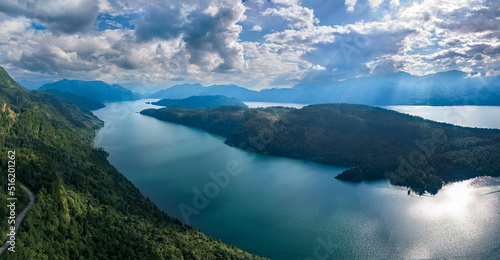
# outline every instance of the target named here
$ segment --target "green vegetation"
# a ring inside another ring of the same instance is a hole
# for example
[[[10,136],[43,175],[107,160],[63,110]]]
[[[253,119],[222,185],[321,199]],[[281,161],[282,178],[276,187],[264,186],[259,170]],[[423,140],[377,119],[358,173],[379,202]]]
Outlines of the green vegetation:
[[[103,150],[92,147],[94,132],[103,124],[97,118],[51,95],[40,92],[26,90],[13,81],[0,66],[0,184],[0,204],[6,205],[7,150],[16,150],[16,181],[26,185],[35,193],[36,201],[33,207],[27,213],[16,238],[15,252],[6,251],[0,259],[183,259],[259,259],[237,248],[208,237],[162,212],[107,161],[108,154]],[[0,227],[2,232],[6,231],[6,207],[0,207]],[[26,204],[28,200],[26,194],[17,189],[20,202]],[[22,210],[22,205],[17,209]]]
[[[218,95],[212,96],[193,96],[183,99],[163,99],[156,102],[152,102],[152,104],[160,106],[180,108],[190,109],[205,108],[209,108],[227,106],[248,107],[244,103],[234,98],[229,98],[224,96]]]
[[[332,165],[351,167],[336,177],[343,180],[354,181],[388,179],[394,184],[408,187],[418,194],[426,192],[434,194],[442,187],[443,181],[465,179],[477,176],[500,176],[500,130],[466,128],[435,122],[385,109],[362,105],[340,104],[309,105],[301,109],[284,108],[280,107],[259,109],[250,109],[231,107],[191,110],[169,108],[143,110],[141,113],[158,119],[200,128],[227,137],[227,144],[258,153],[299,158]]]
[[[96,110],[105,107],[105,105],[100,102],[94,100],[89,98],[72,94],[69,92],[65,92],[63,93],[55,89],[48,89],[43,92],[45,92],[51,94],[61,99],[66,102],[73,104],[79,107],[81,110],[86,111]]]
[[[90,81],[70,80],[65,79],[57,82],[45,84],[38,89],[40,91],[46,91],[50,89],[54,89],[62,93],[69,92],[75,95],[89,98],[98,101],[102,103],[120,101],[139,100],[140,98],[135,94],[129,90],[119,85],[110,85],[104,82],[100,81]]]

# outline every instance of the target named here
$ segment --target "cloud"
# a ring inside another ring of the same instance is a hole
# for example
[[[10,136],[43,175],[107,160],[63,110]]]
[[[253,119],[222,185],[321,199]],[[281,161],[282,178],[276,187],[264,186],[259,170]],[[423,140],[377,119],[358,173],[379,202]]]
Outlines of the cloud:
[[[313,27],[309,27],[299,30],[287,30],[270,34],[264,36],[265,40],[269,42],[279,43],[304,48],[311,48],[313,45],[321,43],[333,43],[335,39],[335,33],[339,31],[335,28],[328,26],[317,26]]]
[[[312,69],[315,70],[320,70],[318,71],[326,70],[326,67],[324,67],[320,65],[316,65],[312,66]]]
[[[488,47],[483,51],[485,55],[494,56],[500,55],[500,44],[496,44],[498,45],[493,45]]]
[[[293,6],[298,4],[299,0],[272,0],[270,1],[276,4],[279,4],[284,5]]]
[[[357,2],[357,0],[345,0],[345,5],[348,12],[353,12]]]
[[[0,3],[0,12],[4,13],[12,17],[23,17],[36,20],[41,23],[54,33],[65,33],[70,34],[89,30],[93,25],[99,11],[97,0],[62,1],[54,0],[31,0],[27,1],[3,0]]]
[[[136,23],[135,35],[139,41],[150,41],[154,39],[170,40],[181,39],[184,54],[188,59],[190,64],[198,66],[203,70],[210,71],[231,71],[240,69],[243,64],[243,48],[238,41],[239,34],[243,28],[236,24],[245,19],[244,13],[245,8],[241,1],[231,0],[218,0],[208,4],[204,2],[199,4],[189,5],[174,1],[165,8],[159,8],[164,4],[155,2],[146,7],[144,18]],[[167,17],[168,21],[164,21]]]
[[[401,71],[421,75],[454,69],[465,71],[474,75],[500,75],[500,2],[477,0],[443,1],[423,0],[419,1],[377,0],[366,1],[348,0],[327,6],[338,8],[332,13],[315,2],[278,0],[262,1],[218,0],[203,1],[145,0],[29,0],[21,1],[7,0],[0,2],[0,62],[16,74],[35,77],[98,79],[113,82],[150,82],[157,85],[181,78],[192,82],[199,81],[208,84],[234,83],[249,87],[288,87],[298,82],[338,80],[375,74]],[[263,30],[267,34],[249,32]],[[252,29],[243,31],[242,26]]]
[[[301,79],[306,75],[307,71],[311,69],[313,65],[302,58],[305,52],[304,50],[287,46],[281,44],[269,43],[244,42],[245,57],[247,57],[245,69],[239,76],[239,80],[248,84],[256,84],[261,86],[288,87],[292,84],[289,82]]]
[[[254,25],[252,29],[250,30],[253,31],[259,31],[257,32],[262,31],[262,27],[259,25]]]
[[[383,2],[383,0],[368,0],[369,4],[372,9],[378,8]]]
[[[367,54],[355,48],[342,37],[337,37],[335,41],[350,47],[345,48],[354,54],[349,56],[354,61],[364,56],[369,58],[365,63],[370,69],[370,73],[381,73],[382,71],[401,70],[414,74],[423,75],[436,72],[456,69],[465,71],[470,70],[481,71],[493,75],[500,74],[498,63],[499,58],[489,51],[494,49],[499,44],[500,28],[499,18],[500,14],[500,3],[496,1],[467,0],[459,1],[438,1],[424,0],[401,6],[395,1],[391,1],[392,8],[399,7],[398,11],[380,20],[343,25],[343,28],[352,33],[356,33],[364,37],[359,39],[375,35],[383,45],[377,44],[366,46]],[[368,1],[372,8],[381,8],[384,1]],[[392,39],[390,35],[401,35]],[[383,41],[389,37],[393,41]],[[346,7],[351,6],[347,0]]]
[[[313,27],[314,25],[319,23],[319,19],[314,17],[314,11],[308,8],[296,5],[294,5],[289,7],[277,9],[273,8],[269,8],[264,11],[261,15],[272,15],[279,16],[288,21],[291,22],[290,25],[292,28],[296,28]]]

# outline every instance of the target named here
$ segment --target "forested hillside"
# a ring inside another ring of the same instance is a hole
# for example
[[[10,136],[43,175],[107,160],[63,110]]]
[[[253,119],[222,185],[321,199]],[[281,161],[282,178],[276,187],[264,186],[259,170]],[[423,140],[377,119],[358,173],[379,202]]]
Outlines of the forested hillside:
[[[40,92],[31,92],[21,87],[0,67],[0,177],[1,181],[0,196],[1,204],[6,205],[7,151],[16,151],[16,182],[25,184],[36,194],[36,201],[33,207],[29,210],[16,238],[15,252],[5,252],[0,259],[195,259],[254,259],[258,258],[239,249],[208,237],[162,212],[107,161],[107,153],[103,150],[92,147],[94,133],[103,123],[95,117],[83,112],[76,106],[62,101],[56,97]],[[0,220],[3,235],[7,233],[7,213],[2,205]],[[26,194],[19,192],[20,199],[25,204],[27,200]]]
[[[92,81],[70,80],[65,79],[60,81],[59,81],[42,85],[38,90],[43,91],[51,90],[56,90],[62,93],[69,92],[75,95],[89,98],[90,99],[104,103],[107,102],[126,101],[133,100],[139,100],[140,98],[130,90],[116,84],[110,85],[104,82],[100,81]]]
[[[259,153],[299,158],[332,165],[351,167],[336,178],[351,181],[374,180],[387,178],[394,184],[408,187],[420,194],[427,192],[434,194],[442,187],[443,181],[448,181],[486,175],[493,176],[500,176],[500,131],[496,130],[465,128],[431,121],[380,108],[362,105],[340,104],[309,105],[301,109],[279,108],[248,109],[235,107],[189,110],[168,108],[160,109],[147,109],[140,113],[167,121],[201,128],[213,133],[227,137],[226,144]]]
[[[212,96],[193,96],[183,99],[162,99],[156,102],[152,102],[152,104],[160,106],[182,108],[190,109],[203,108],[208,108],[217,107],[228,106],[249,107],[242,102],[234,98],[230,98],[220,95],[214,95]]]
[[[86,111],[96,110],[105,107],[105,105],[98,101],[85,97],[72,94],[69,92],[61,92],[55,89],[50,89],[43,91],[45,92],[53,95],[59,98],[64,101],[75,105],[78,106],[81,110]]]

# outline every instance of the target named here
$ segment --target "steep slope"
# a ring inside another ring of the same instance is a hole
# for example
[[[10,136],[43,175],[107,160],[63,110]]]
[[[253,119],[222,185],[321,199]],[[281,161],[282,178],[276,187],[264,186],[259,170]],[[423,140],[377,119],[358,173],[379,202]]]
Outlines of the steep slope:
[[[241,250],[208,237],[162,212],[107,161],[107,153],[103,150],[92,147],[94,132],[103,124],[97,118],[81,111],[78,107],[41,92],[31,92],[21,87],[10,78],[4,70],[0,69],[0,139],[2,154],[0,161],[0,179],[3,184],[7,174],[7,151],[16,151],[16,182],[25,184],[36,194],[36,202],[28,212],[16,237],[15,252],[5,252],[0,259],[201,259],[250,259],[257,258]],[[7,212],[1,206],[0,227],[2,232],[6,232]],[[1,204],[6,203],[4,184],[0,188]]]
[[[431,121],[380,108],[361,105],[339,104],[309,105],[301,109],[279,108],[249,109],[230,107],[190,110],[168,108],[143,110],[141,113],[158,119],[200,128],[227,137],[227,144],[258,153],[299,158],[332,165],[353,167],[338,176],[339,179],[354,181],[388,179],[394,184],[408,187],[420,194],[427,192],[434,194],[442,187],[443,180],[448,181],[486,175],[491,176],[500,176],[500,130],[466,128]]]
[[[40,91],[45,91],[50,89],[54,89],[62,93],[69,92],[75,95],[86,97],[103,103],[108,102],[122,101],[137,100],[141,99],[138,96],[129,90],[118,85],[110,85],[104,82],[100,81],[91,81],[69,80],[65,79],[53,83],[45,84],[38,89]]]
[[[226,106],[230,106],[247,107],[245,104],[238,100],[233,98],[229,98],[221,95],[217,95],[215,96],[194,96],[183,99],[163,99],[152,103],[152,104],[160,106],[182,108],[188,109],[207,108],[219,107]]]

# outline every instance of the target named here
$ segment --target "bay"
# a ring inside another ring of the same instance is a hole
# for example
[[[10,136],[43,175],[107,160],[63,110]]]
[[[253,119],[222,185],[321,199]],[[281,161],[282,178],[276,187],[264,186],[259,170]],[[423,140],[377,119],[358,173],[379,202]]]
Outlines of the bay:
[[[393,186],[386,181],[354,184],[338,181],[334,177],[345,169],[300,160],[252,154],[224,144],[224,138],[196,129],[157,120],[137,113],[143,109],[156,106],[144,103],[151,100],[108,103],[106,108],[94,111],[95,115],[104,121],[105,125],[96,135],[95,146],[105,148],[110,154],[108,160],[147,196],[168,214],[201,230],[206,234],[254,253],[275,259],[402,258],[489,258],[498,255],[500,236],[500,182],[498,178],[483,177],[446,185],[436,196],[408,196],[404,188]],[[484,128],[488,122],[498,120],[490,114],[481,125],[475,121],[478,117],[472,116],[469,123]],[[230,175],[227,170],[239,169],[239,174]],[[190,215],[180,211],[191,207]],[[419,109],[415,109],[406,113],[418,114]],[[484,108],[478,107],[479,113]]]

